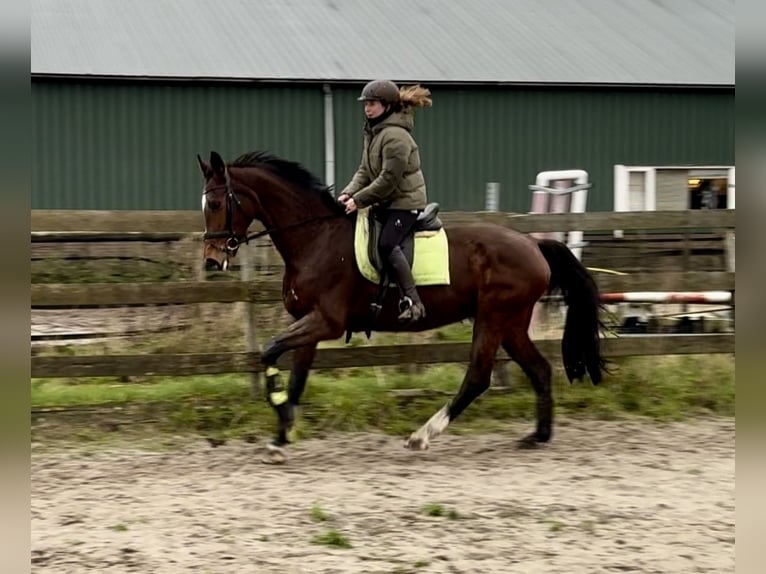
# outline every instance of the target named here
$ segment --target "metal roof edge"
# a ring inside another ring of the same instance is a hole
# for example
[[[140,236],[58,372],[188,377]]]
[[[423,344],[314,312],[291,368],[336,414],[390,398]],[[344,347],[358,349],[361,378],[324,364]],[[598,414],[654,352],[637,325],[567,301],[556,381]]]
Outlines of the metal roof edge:
[[[317,85],[332,84],[337,85],[366,83],[370,78],[351,79],[347,78],[270,78],[179,76],[158,76],[83,74],[39,73],[32,72],[30,77],[34,80],[75,80],[97,82],[147,82],[214,84],[274,84]],[[391,78],[397,84],[418,83],[431,86],[494,87],[578,88],[587,89],[678,89],[705,90],[735,90],[735,84],[691,83],[631,83],[609,82],[598,83],[594,82],[540,82],[501,80],[446,80],[400,79]]]

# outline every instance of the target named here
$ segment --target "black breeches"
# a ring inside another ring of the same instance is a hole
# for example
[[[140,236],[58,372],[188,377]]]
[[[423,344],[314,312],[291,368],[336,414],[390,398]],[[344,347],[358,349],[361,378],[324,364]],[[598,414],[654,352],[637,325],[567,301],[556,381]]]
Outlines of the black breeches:
[[[399,246],[407,236],[411,233],[417,222],[418,212],[407,210],[390,209],[385,211],[386,220],[382,229],[379,241],[379,250],[384,259],[387,261],[389,256],[395,247]]]

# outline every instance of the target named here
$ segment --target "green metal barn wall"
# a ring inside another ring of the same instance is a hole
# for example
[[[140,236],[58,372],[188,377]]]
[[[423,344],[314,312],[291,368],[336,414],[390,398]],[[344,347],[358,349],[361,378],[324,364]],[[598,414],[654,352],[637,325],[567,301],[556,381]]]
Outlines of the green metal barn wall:
[[[324,180],[324,114],[322,86],[271,86],[247,84],[221,86],[34,82],[33,208],[114,209],[198,209],[201,182],[194,154],[206,155],[212,147],[228,159],[251,149],[266,149],[301,162]],[[734,164],[734,92],[656,91],[433,87],[434,107],[417,112],[415,134],[419,142],[430,198],[449,210],[483,210],[486,181],[501,183],[501,210],[523,212],[530,207],[530,185],[539,171],[559,169],[586,169],[593,185],[588,202],[588,210],[611,210],[613,206],[613,165]],[[335,131],[336,188],[342,188],[356,170],[361,154],[363,114],[357,97],[362,86],[333,86]]]
[[[199,209],[202,181],[196,158],[197,152],[205,159],[213,148],[229,160],[249,150],[268,148],[274,152],[300,161],[319,174],[324,174],[323,101],[321,90],[279,87],[212,86],[141,84],[36,83],[32,84],[34,133],[32,208],[115,209]]]
[[[535,183],[537,173],[548,170],[585,169],[593,185],[588,198],[588,209],[594,211],[613,210],[613,165],[734,164],[734,93],[569,90],[561,89],[485,88],[459,89],[435,86],[432,90],[433,108],[417,110],[415,128],[430,198],[451,210],[483,210],[486,182],[500,182],[502,211],[527,212],[532,200],[528,186]],[[336,91],[336,168],[339,188],[351,176],[359,161],[361,146],[361,108],[355,100],[359,89]]]

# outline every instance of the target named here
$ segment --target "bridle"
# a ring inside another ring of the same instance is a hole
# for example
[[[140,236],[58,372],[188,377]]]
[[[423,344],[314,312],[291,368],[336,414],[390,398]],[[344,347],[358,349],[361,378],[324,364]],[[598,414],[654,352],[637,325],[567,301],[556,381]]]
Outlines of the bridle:
[[[276,228],[267,228],[261,231],[237,236],[233,227],[233,218],[235,206],[245,214],[244,208],[231,183],[231,178],[228,169],[224,171],[225,185],[203,190],[203,196],[215,191],[226,190],[226,227],[225,231],[205,232],[202,239],[206,241],[213,239],[225,238],[224,247],[212,246],[217,249],[226,253],[227,257],[235,253],[241,244],[247,244],[251,240],[306,224],[314,221],[339,217],[341,214],[325,214],[312,217]],[[264,210],[257,193],[251,188],[239,182],[244,187],[249,190],[257,203],[262,214]]]

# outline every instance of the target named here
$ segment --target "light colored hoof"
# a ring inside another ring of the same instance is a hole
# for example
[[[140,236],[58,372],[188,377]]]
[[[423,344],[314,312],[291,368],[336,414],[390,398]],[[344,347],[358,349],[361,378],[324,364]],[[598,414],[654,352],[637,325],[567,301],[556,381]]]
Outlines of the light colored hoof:
[[[445,405],[436,413],[417,431],[411,434],[409,438],[405,441],[405,448],[412,450],[423,451],[429,449],[429,441],[443,433],[449,423],[448,405]]]
[[[267,444],[265,454],[261,457],[261,462],[265,464],[276,465],[285,464],[288,460],[287,452],[285,448],[271,444]]]
[[[404,445],[406,449],[417,451],[423,451],[428,450],[429,446],[429,441],[424,437],[420,437],[413,434],[405,441]]]

